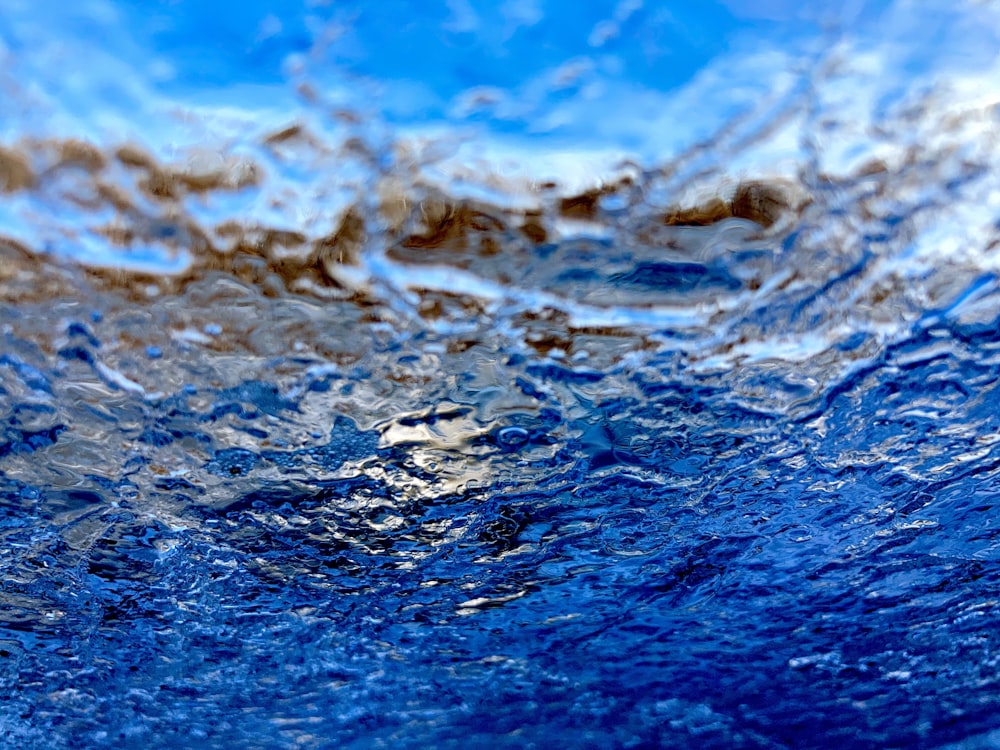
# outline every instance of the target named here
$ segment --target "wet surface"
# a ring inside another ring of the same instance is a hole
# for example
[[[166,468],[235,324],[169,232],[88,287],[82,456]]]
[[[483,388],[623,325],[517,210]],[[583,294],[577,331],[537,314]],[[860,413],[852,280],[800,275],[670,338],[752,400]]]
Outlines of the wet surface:
[[[881,100],[862,124],[835,94],[863,74],[838,69],[834,53],[808,75],[812,92],[766,105],[672,159],[614,165],[596,187],[549,180],[431,179],[440,162],[413,156],[428,145],[400,130],[389,144],[346,106],[333,119],[354,129],[342,138],[309,123],[314,101],[296,112],[300,121],[258,128],[208,156],[165,158],[156,145],[60,135],[6,140],[0,162],[0,732],[21,748],[138,747],[527,747],[557,740],[584,747],[994,747],[1000,676],[1000,538],[997,511],[1000,351],[997,100],[913,87]],[[764,169],[784,123],[825,123],[788,169]],[[758,161],[754,172],[724,162],[744,153]],[[274,38],[298,49],[292,21]]]

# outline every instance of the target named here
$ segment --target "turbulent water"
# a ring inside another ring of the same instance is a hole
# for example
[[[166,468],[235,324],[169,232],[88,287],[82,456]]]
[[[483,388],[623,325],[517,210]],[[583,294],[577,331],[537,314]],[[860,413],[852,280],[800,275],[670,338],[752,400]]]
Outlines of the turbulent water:
[[[989,75],[913,80],[896,91],[874,90],[870,50],[843,43],[818,55],[768,97],[667,159],[611,160],[590,184],[567,167],[583,154],[542,161],[543,147],[492,171],[469,159],[456,133],[414,133],[347,105],[325,119],[315,70],[297,82],[304,98],[283,122],[191,107],[164,131],[229,129],[230,138],[185,150],[33,120],[43,97],[19,80],[20,124],[0,148],[0,727],[5,747],[535,747],[555,741],[578,747],[995,747],[1000,745],[1000,278],[1000,99]],[[27,54],[7,38],[8,55]]]

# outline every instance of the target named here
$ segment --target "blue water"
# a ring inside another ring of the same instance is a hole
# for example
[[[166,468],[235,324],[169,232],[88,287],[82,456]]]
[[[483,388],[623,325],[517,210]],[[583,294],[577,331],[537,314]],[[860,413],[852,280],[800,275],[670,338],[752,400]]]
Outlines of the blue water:
[[[0,745],[13,748],[172,747],[210,748],[471,747],[855,747],[991,748],[1000,746],[1000,272],[999,17],[991,3],[701,3],[446,2],[415,13],[410,3],[120,3],[6,2],[0,34],[0,550]]]

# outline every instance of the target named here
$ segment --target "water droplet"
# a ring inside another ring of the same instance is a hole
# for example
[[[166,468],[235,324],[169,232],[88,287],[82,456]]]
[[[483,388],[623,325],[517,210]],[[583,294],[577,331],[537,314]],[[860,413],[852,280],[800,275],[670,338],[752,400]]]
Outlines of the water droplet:
[[[497,434],[497,441],[501,446],[512,449],[517,448],[525,444],[530,438],[528,431],[520,427],[512,426],[501,429]]]

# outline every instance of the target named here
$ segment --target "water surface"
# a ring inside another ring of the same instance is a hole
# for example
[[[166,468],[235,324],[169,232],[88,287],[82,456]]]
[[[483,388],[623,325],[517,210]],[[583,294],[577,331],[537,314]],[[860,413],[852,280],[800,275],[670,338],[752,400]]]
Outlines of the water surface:
[[[761,5],[751,18],[733,2],[693,11],[625,2],[584,11],[559,3],[449,3],[416,18],[405,3],[310,5],[287,9],[93,1],[66,15],[43,2],[16,4],[0,30],[7,112],[0,129],[0,731],[19,748],[126,747],[528,747],[556,741],[587,747],[993,747],[998,745],[1000,540],[997,511],[1000,341],[997,14],[990,4]]]

